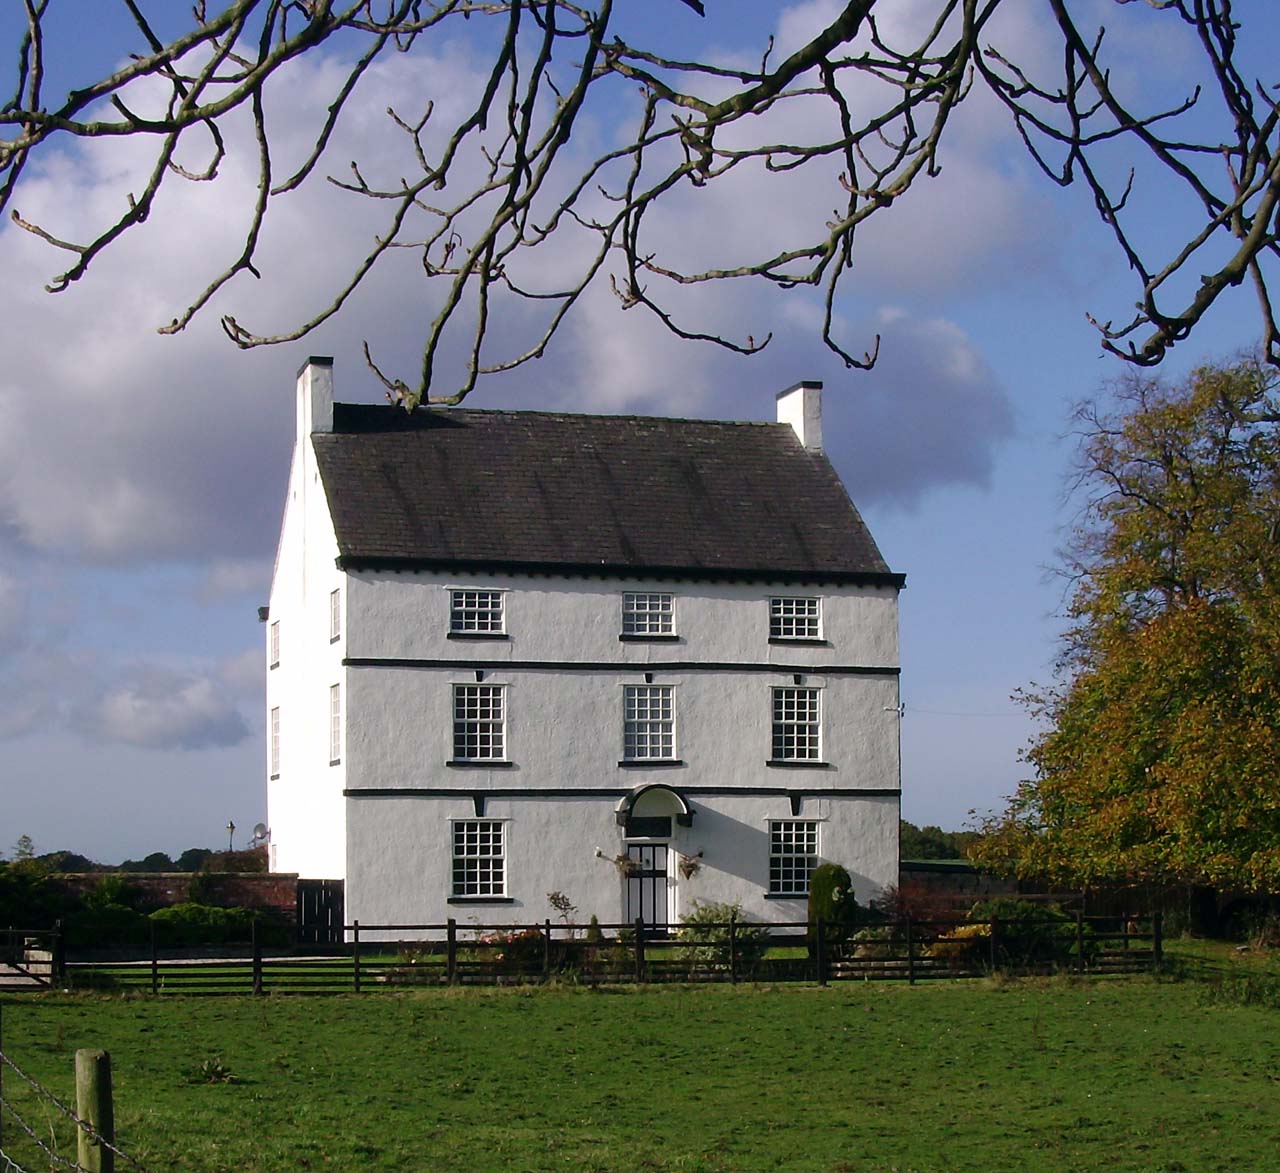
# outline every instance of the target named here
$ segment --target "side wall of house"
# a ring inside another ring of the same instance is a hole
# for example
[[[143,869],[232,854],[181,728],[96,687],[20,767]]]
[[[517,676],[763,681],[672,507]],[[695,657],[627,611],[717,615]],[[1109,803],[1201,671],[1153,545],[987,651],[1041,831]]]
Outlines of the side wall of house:
[[[889,587],[667,582],[361,572],[348,575],[347,917],[369,923],[437,923],[450,916],[490,923],[548,916],[547,892],[562,891],[587,915],[614,922],[626,916],[625,882],[612,862],[629,844],[615,814],[629,794],[654,783],[678,790],[694,808],[691,826],[672,825],[669,909],[678,918],[696,902],[734,900],[758,920],[804,919],[805,900],[769,896],[770,821],[796,819],[817,824],[819,858],[848,866],[862,901],[896,881],[899,774],[896,591]],[[454,820],[473,820],[480,811],[504,825],[505,877],[503,902],[451,900],[451,831]],[[502,767],[453,763],[453,687],[478,681],[503,686],[507,762]],[[623,688],[647,683],[672,686],[677,764],[623,764]],[[822,713],[821,763],[780,766],[772,762],[772,689],[796,686],[820,690]],[[448,636],[451,587],[504,590],[505,639],[459,639]],[[622,592],[655,591],[674,595],[674,640],[621,641]],[[821,598],[822,641],[778,644],[769,639],[769,599],[777,595]],[[678,866],[682,857],[698,860],[687,877]]]
[[[342,663],[346,636],[330,640],[331,593],[339,591],[340,631],[345,632],[345,575],[336,569],[337,545],[310,438],[313,426],[326,431],[331,425],[332,384],[323,385],[329,371],[312,363],[299,376],[298,437],[294,452],[266,624],[268,820],[272,869],[317,878],[343,878],[345,873],[346,807],[343,797],[346,778],[344,737],[335,765],[330,758],[330,688],[338,684],[341,709],[345,716],[347,690]],[[272,711],[279,711],[279,769],[272,769]],[[271,627],[279,623],[279,660],[271,665]]]

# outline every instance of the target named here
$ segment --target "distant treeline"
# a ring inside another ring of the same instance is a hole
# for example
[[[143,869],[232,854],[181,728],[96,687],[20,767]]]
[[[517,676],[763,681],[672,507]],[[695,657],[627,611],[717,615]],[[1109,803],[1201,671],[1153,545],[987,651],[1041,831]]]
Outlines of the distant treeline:
[[[927,825],[921,828],[905,820],[900,820],[900,859],[905,860],[952,860],[967,859],[968,847],[983,837],[977,831],[945,831],[935,825]]]
[[[17,841],[8,860],[0,856],[0,867],[5,863],[21,871],[42,875],[57,873],[164,872],[260,872],[266,870],[266,852],[261,849],[230,851],[191,847],[175,858],[163,852],[154,852],[140,859],[127,859],[116,865],[102,864],[76,852],[61,850],[37,854],[31,836],[23,835]]]

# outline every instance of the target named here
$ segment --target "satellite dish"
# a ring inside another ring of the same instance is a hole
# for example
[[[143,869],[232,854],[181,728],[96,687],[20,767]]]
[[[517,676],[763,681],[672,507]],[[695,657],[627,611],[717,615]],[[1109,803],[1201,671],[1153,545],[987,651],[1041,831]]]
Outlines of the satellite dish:
[[[256,845],[265,841],[269,838],[270,834],[269,828],[263,823],[259,822],[254,826],[252,834],[252,843]]]

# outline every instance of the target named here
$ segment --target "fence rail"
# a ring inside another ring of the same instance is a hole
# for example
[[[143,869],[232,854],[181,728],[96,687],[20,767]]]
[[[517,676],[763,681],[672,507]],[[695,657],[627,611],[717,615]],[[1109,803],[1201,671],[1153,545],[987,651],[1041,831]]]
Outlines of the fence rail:
[[[60,929],[27,930],[10,927],[0,931],[0,988],[7,991],[17,989],[44,989],[62,980],[64,969]]]
[[[916,981],[978,977],[998,971],[1020,974],[1071,972],[1092,977],[1158,968],[1162,958],[1162,924],[1159,915],[1140,917],[959,921],[895,920],[850,927],[819,922],[760,923],[736,921],[680,927],[675,935],[657,934],[639,922],[585,927],[551,922],[462,926],[454,922],[414,925],[344,925],[345,943],[322,954],[266,955],[255,940],[242,958],[162,958],[153,943],[150,956],[124,961],[71,960],[65,967],[65,983],[76,988],[141,990],[157,994],[321,994],[396,990],[414,986],[531,983],[557,978],[590,984],[646,982],[818,982],[893,980]]]

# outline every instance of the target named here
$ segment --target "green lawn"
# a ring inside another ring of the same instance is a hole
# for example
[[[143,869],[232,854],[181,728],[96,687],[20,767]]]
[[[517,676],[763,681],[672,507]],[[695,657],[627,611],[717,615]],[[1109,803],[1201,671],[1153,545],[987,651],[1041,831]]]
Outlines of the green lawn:
[[[1139,979],[846,985],[839,987],[447,990],[309,999],[14,997],[3,999],[3,1050],[61,1096],[71,1097],[75,1048],[104,1047],[113,1054],[120,1144],[151,1171],[358,1170],[897,1170],[1270,1169],[1280,1163],[1280,1012],[1266,1006],[1232,1004],[1203,982]],[[40,1111],[7,1072],[3,1090],[74,1156],[71,1132]],[[28,1170],[45,1169],[9,1124],[2,1143]],[[202,1083],[194,1072],[215,1055],[238,1083]]]

